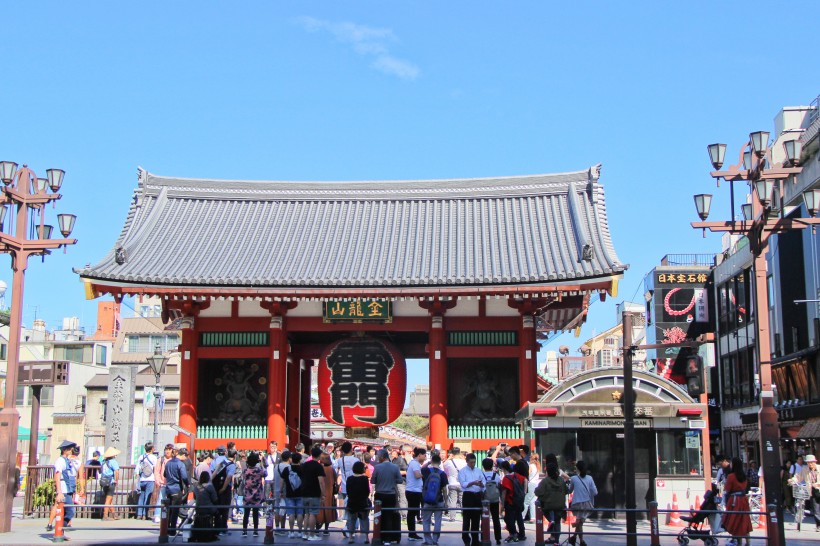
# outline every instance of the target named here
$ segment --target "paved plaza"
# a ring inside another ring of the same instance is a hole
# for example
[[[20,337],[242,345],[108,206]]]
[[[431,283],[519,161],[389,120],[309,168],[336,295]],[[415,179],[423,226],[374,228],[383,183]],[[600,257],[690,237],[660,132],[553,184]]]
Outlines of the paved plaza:
[[[158,543],[159,526],[149,522],[133,520],[121,520],[113,522],[104,522],[97,519],[78,519],[74,521],[76,528],[68,529],[65,536],[71,544],[145,544]],[[12,532],[1,536],[0,543],[5,545],[46,544],[51,543],[53,534],[45,532],[45,519],[20,519],[18,512],[13,522]],[[591,546],[596,544],[611,545],[624,545],[625,540],[622,534],[625,525],[623,521],[591,520],[585,526],[585,540]],[[800,532],[796,531],[794,521],[786,519],[786,542],[789,546],[814,545],[820,544],[820,533],[815,532],[813,521],[807,521]],[[217,544],[264,544],[264,529],[260,530],[260,537],[241,537],[241,525],[230,524],[229,535],[222,536]],[[443,523],[443,533],[439,544],[443,546],[461,546],[461,520]],[[323,537],[322,544],[347,544],[347,540],[341,536],[342,522],[331,523],[331,534]],[[677,545],[676,535],[681,529],[662,525],[661,532],[671,536],[662,536],[661,544],[665,546]],[[534,545],[535,541],[535,524],[526,523],[527,541],[518,544]],[[275,536],[275,544],[309,544],[304,540]],[[753,535],[752,545],[764,545],[765,541],[763,533],[757,530]],[[638,521],[638,533],[649,533],[648,522]],[[182,544],[187,542],[187,533],[182,537],[168,540],[170,544]],[[639,537],[638,545],[650,545],[649,536]],[[405,535],[401,542],[406,545],[420,545],[422,542],[409,542]],[[720,545],[726,544],[726,536],[720,538]],[[703,543],[694,539],[691,544],[695,546]],[[361,544],[362,540],[357,538],[356,543]],[[562,540],[566,540],[566,535],[562,535]]]

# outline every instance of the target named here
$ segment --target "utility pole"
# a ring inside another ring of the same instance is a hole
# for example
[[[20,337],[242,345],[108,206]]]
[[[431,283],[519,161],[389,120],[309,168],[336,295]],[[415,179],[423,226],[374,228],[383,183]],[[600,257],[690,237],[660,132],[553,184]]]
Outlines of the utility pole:
[[[622,314],[623,360],[624,392],[624,470],[625,476],[626,520],[627,533],[626,542],[627,546],[637,546],[637,524],[635,482],[635,446],[634,413],[633,365],[632,363],[634,350],[632,337],[633,325],[633,313],[625,310]]]

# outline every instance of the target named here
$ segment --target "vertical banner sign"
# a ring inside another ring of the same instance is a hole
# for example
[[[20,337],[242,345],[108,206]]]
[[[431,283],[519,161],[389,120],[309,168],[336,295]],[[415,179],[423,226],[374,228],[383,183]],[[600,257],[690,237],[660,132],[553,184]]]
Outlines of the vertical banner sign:
[[[318,387],[320,407],[325,417],[332,422],[347,427],[369,427],[389,424],[401,415],[404,407],[406,391],[406,367],[404,358],[395,347],[388,343],[374,338],[350,338],[337,341],[324,350],[318,367]]]

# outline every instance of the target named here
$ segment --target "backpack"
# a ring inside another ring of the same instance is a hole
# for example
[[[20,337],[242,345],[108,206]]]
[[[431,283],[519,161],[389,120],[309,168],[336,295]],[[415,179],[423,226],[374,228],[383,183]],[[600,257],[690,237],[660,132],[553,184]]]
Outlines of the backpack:
[[[424,482],[423,485],[422,499],[424,503],[430,504],[434,504],[438,503],[441,496],[442,477],[444,472],[435,468],[430,468],[430,473]]]
[[[493,472],[491,479],[487,479],[485,483],[485,488],[484,499],[492,503],[498,503],[500,499],[500,495],[499,484],[495,481],[497,473]]]
[[[151,462],[147,454],[143,454],[140,460],[139,465],[139,469],[140,477],[145,478],[149,478],[153,476],[154,472],[154,466]]]
[[[523,510],[525,497],[526,493],[524,483],[524,479],[519,475],[512,474],[510,477],[513,487],[513,492],[511,501],[511,505],[520,511]]]
[[[105,461],[100,469],[100,478],[98,481],[101,487],[107,487],[114,483],[114,474],[108,475],[103,473],[103,469],[108,465],[108,461]],[[110,465],[108,468],[111,469]]]
[[[211,482],[218,493],[222,488],[227,478],[227,469],[230,464],[235,464],[223,460],[217,468],[215,468],[214,473],[211,479]]]
[[[288,482],[292,490],[296,492],[301,488],[302,482],[300,477],[298,473],[289,468],[288,471]]]

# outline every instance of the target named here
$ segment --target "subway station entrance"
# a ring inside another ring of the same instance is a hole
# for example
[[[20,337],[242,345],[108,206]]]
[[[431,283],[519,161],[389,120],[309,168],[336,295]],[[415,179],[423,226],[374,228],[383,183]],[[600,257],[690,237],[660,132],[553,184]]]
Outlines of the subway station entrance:
[[[517,414],[516,419],[535,440],[536,449],[542,457],[548,453],[556,454],[561,468],[571,472],[577,460],[583,460],[587,465],[599,491],[596,507],[619,509],[625,508],[625,477],[623,471],[625,457],[633,457],[636,471],[636,500],[640,507],[643,500],[657,500],[660,507],[665,508],[672,503],[674,494],[683,504],[684,499],[704,494],[708,475],[704,474],[703,457],[704,449],[708,449],[708,432],[705,428],[706,406],[693,400],[680,385],[653,373],[639,370],[633,370],[633,387],[635,395],[635,444],[633,452],[625,448],[623,434],[624,415],[621,403],[624,385],[622,369],[609,367],[595,369],[577,374],[556,385],[535,403],[528,403]],[[615,517],[608,513],[600,513],[598,517]]]

